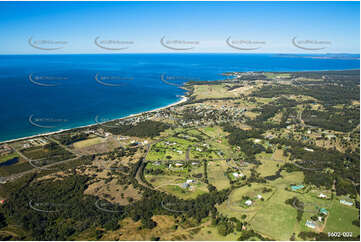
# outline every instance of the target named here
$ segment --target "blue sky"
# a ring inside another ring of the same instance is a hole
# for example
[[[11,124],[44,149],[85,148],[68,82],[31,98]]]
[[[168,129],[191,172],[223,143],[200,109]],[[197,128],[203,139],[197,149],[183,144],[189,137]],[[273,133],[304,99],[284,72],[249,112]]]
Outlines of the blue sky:
[[[60,54],[83,53],[149,53],[200,52],[259,53],[359,53],[360,43],[360,7],[359,2],[84,2],[0,2],[0,54]],[[293,37],[299,46],[307,48],[299,48],[292,44]],[[232,47],[225,42],[230,36],[229,43],[243,50]],[[160,43],[162,36],[165,44],[169,49]],[[109,48],[127,48],[119,50],[109,50]],[[96,36],[98,42],[102,48],[95,44]],[[42,47],[55,50],[43,50]]]

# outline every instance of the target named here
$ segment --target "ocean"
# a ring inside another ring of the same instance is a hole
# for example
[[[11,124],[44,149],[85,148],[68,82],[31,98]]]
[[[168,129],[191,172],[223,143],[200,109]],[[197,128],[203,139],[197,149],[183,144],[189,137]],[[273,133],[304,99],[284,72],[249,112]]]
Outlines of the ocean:
[[[360,61],[355,58],[311,58],[307,55],[248,54],[101,54],[87,55],[0,55],[0,93],[1,97],[0,108],[0,141],[3,141],[87,125],[118,118],[168,105],[177,101],[184,95],[184,91],[176,86],[166,84],[162,79],[175,84],[181,84],[190,80],[198,81],[226,79],[221,74],[225,72],[236,71],[302,71],[360,69]]]

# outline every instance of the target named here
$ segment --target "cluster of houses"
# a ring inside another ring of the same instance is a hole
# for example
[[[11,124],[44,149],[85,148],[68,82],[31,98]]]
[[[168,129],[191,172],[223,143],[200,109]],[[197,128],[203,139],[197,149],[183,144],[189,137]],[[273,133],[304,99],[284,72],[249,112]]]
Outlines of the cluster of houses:
[[[89,134],[93,134],[100,137],[108,137],[112,135],[112,134],[108,132],[104,132],[106,131],[102,128],[98,128],[95,130],[91,129],[84,131],[84,133]]]
[[[0,145],[0,156],[5,156],[11,153],[12,153],[12,148],[7,144],[3,144],[5,145]]]
[[[247,110],[236,106],[227,107],[229,106],[223,106],[219,107],[214,105],[206,104],[200,104],[198,105],[189,107],[185,108],[186,107],[180,107],[178,112],[186,113],[190,113],[194,114],[194,118],[180,119],[173,119],[178,121],[178,123],[184,127],[187,126],[202,126],[207,125],[220,124],[226,121],[229,122],[239,121],[243,117],[243,113]]]
[[[36,146],[41,146],[45,145],[49,143],[45,138],[41,137],[37,138],[36,138],[25,140],[27,141],[23,143],[23,147],[24,149]]]
[[[318,212],[318,214],[315,218],[311,218],[315,220],[308,220],[306,221],[305,226],[311,228],[311,229],[315,229],[321,224],[325,221],[325,217],[328,216],[329,213],[327,209],[323,208],[320,208]]]
[[[174,142],[166,141],[165,140],[164,145],[169,146],[173,146],[177,145],[177,142]],[[176,149],[177,148],[172,148],[172,152],[173,151],[179,154],[183,154],[184,151]]]

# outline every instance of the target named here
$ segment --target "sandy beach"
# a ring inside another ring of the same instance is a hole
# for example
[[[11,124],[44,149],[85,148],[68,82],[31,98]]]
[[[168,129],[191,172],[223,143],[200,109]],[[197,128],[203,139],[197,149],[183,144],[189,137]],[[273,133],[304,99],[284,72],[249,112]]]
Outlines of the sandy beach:
[[[155,112],[172,107],[178,105],[187,101],[189,99],[185,96],[182,96],[182,99],[176,102],[163,107],[158,108],[134,114],[129,115],[124,117],[114,119],[103,122],[97,122],[93,124],[76,127],[67,129],[63,129],[56,131],[38,134],[31,136],[13,139],[5,141],[1,141],[0,144],[10,143],[23,140],[45,136],[56,134],[73,130],[81,128],[86,128],[96,126],[101,124],[118,120],[123,120],[143,115],[143,114]]]

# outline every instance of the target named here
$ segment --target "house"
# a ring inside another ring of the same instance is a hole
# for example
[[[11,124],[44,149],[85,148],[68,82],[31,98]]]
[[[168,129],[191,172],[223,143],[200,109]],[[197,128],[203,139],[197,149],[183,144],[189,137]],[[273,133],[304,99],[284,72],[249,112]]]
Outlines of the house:
[[[195,165],[199,165],[199,163],[197,162],[193,162],[190,164]]]
[[[181,163],[176,163],[175,166],[180,167],[184,165]]]
[[[321,214],[328,215],[328,211],[324,208],[320,208],[320,210],[319,210]]]
[[[242,177],[245,175],[243,173],[239,173],[235,172],[231,174],[236,178]]]
[[[316,227],[316,223],[312,221],[308,220],[307,220],[305,224],[305,226],[309,227],[310,228],[315,229]]]
[[[6,203],[4,202],[7,200],[0,200],[0,204],[2,205]]]
[[[320,193],[318,197],[321,198],[327,198],[327,196],[325,194],[321,193]]]
[[[262,197],[259,193],[257,196],[258,199],[262,199]]]
[[[315,152],[314,151],[313,149],[306,148],[305,146],[304,150],[311,152]]]
[[[188,184],[190,184],[194,182],[194,180],[190,179],[189,179],[185,182]]]
[[[245,200],[245,204],[248,206],[251,206],[252,205],[252,201],[251,200],[247,200],[246,202]]]
[[[190,185],[189,184],[185,182],[186,183],[182,183],[181,186],[180,184],[181,188],[186,189],[190,187]]]
[[[340,203],[344,205],[351,206],[353,206],[353,203],[351,202],[349,202],[345,200],[340,200]]]

